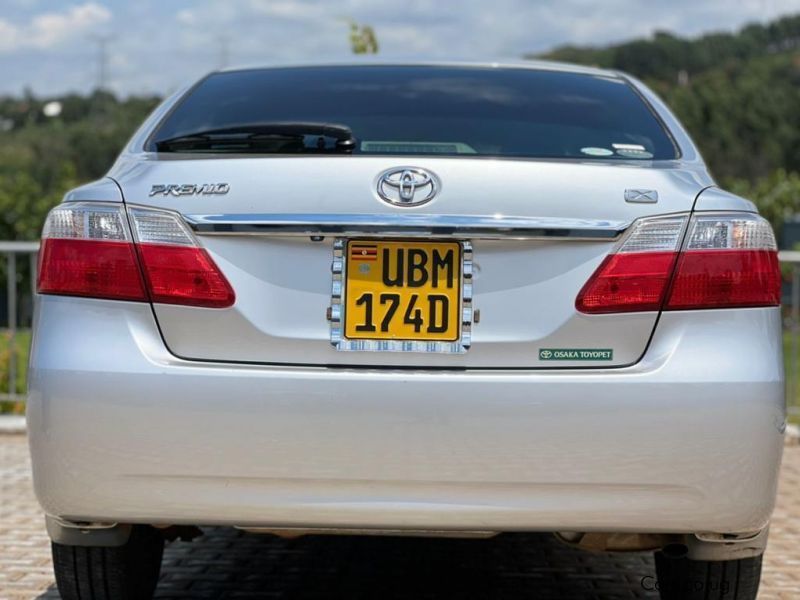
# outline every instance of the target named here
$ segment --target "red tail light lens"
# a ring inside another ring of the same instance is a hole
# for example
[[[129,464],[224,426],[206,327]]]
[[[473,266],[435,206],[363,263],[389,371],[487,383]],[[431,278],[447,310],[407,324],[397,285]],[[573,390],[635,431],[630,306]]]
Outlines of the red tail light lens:
[[[676,252],[653,252],[651,253],[629,253],[609,255],[600,266],[578,295],[576,306],[580,312],[595,314],[640,311],[656,311],[661,308],[665,294],[676,259]]]
[[[200,248],[151,244],[142,244],[139,248],[147,284],[152,301],[157,303],[180,304],[213,308],[222,308],[230,306],[234,303],[235,295],[230,285],[220,272],[207,252]]]
[[[52,210],[44,227],[37,282],[38,293],[124,300],[145,301],[211,308],[229,307],[235,302],[235,295],[230,285],[210,256],[197,242],[179,215],[167,211],[133,208],[129,210],[134,232],[129,229],[125,208],[118,204],[88,203],[66,203]]]
[[[691,219],[682,249],[678,251],[687,217],[645,219],[635,223],[616,251],[607,257],[585,285],[576,299],[576,309],[591,314],[670,310],[771,306],[780,305],[781,279],[774,236],[769,223],[757,215],[744,213],[722,213],[718,214],[699,214]]]
[[[708,308],[774,306],[780,305],[781,280],[777,252],[766,250],[708,250],[683,253],[679,260],[675,278],[665,310],[680,310]]]
[[[123,300],[143,301],[147,299],[133,245],[129,242],[50,238],[44,239],[40,251],[37,286],[38,292],[44,294],[70,295]]]

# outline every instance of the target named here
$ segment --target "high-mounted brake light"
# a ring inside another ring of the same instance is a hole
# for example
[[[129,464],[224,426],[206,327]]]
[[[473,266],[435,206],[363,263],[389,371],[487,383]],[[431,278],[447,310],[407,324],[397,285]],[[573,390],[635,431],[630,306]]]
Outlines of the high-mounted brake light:
[[[745,213],[698,214],[689,220],[686,216],[643,219],[635,222],[617,249],[604,260],[575,299],[578,311],[591,314],[668,310],[677,310],[740,307],[776,306],[780,304],[780,276],[775,239],[769,223],[757,215]],[[688,231],[681,245],[688,219]]]
[[[130,231],[125,209],[121,204],[83,203],[67,203],[54,208],[49,214],[43,231],[37,285],[38,293],[164,303],[215,308],[231,307],[235,299],[234,292],[222,273],[179,216],[167,211],[139,208],[129,209],[134,231]]]

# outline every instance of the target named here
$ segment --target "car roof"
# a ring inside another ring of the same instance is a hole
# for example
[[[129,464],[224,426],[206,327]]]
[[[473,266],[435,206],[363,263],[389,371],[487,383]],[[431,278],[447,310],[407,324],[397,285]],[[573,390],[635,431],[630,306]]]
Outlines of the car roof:
[[[339,67],[407,66],[414,67],[449,67],[472,68],[511,68],[556,71],[618,78],[622,75],[617,71],[595,67],[560,62],[535,59],[505,59],[492,61],[488,60],[483,61],[449,60],[390,59],[371,57],[359,57],[343,60],[304,62],[287,62],[234,66],[221,69],[217,72],[230,72],[250,70],[290,68]]]

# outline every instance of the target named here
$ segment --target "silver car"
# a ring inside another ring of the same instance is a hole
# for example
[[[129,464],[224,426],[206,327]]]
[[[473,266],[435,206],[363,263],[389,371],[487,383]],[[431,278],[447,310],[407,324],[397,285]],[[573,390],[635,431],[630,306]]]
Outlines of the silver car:
[[[781,457],[784,425],[779,269],[773,232],[751,202],[717,188],[691,139],[664,104],[640,82],[618,72],[526,61],[520,64],[398,63],[320,65],[217,71],[166,100],[139,129],[105,178],[73,190],[48,216],[42,236],[27,411],[36,493],[46,514],[59,590],[64,598],[149,598],[156,586],[164,541],[211,525],[282,534],[333,533],[488,536],[503,532],[552,531],[567,543],[593,550],[656,551],[657,586],[663,598],[755,598]]]

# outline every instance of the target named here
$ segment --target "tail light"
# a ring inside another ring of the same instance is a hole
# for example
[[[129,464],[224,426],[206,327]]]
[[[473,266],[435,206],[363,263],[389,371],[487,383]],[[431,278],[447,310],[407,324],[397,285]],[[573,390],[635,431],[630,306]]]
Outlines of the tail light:
[[[180,216],[171,212],[140,208],[130,208],[129,212],[133,226],[136,243],[150,297],[153,302],[217,308],[229,307],[234,303],[235,295],[230,285],[205,249],[200,247],[195,237]]]
[[[74,203],[56,207],[49,213],[43,229],[38,271],[37,290],[41,293],[141,301],[146,301],[147,297],[134,246],[122,206],[88,203]]]
[[[675,276],[665,308],[669,310],[734,307],[778,306],[780,302],[781,279],[775,239],[770,225],[766,220],[756,215],[705,215],[692,217],[684,248],[678,260]]]
[[[575,305],[579,311],[592,314],[649,311],[660,311],[677,257],[677,253],[686,223],[686,216],[665,218],[649,218],[636,221],[617,249],[604,260],[580,292]]]
[[[223,308],[233,305],[235,298],[234,292],[222,273],[179,216],[167,211],[131,207],[127,215],[123,205],[95,203],[67,203],[54,208],[48,216],[43,231],[38,273],[37,287],[38,293],[163,303],[214,308]],[[133,228],[131,232],[128,215]]]
[[[634,224],[616,250],[605,259],[579,293],[575,305],[580,312],[593,314],[647,311],[770,306],[780,305],[780,276],[775,239],[769,223],[759,216],[746,213],[720,213],[685,216],[641,219]]]

